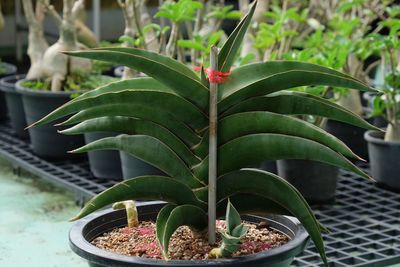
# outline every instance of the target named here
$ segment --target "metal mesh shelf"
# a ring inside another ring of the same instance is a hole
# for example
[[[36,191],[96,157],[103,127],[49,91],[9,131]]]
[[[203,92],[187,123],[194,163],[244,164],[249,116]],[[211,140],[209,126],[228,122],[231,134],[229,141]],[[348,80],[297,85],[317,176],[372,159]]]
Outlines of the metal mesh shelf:
[[[349,172],[341,171],[338,186],[336,200],[333,205],[316,206],[312,207],[317,217],[323,225],[329,228],[332,233],[324,236],[327,254],[332,267],[356,266],[372,266],[377,267],[400,263],[400,194],[385,190]],[[88,198],[115,184],[118,181],[96,179],[90,174],[87,161],[47,161],[34,155],[28,142],[15,137],[7,124],[0,124],[0,155],[12,162],[16,169],[22,168],[47,180],[71,190],[77,194],[78,200],[82,203]],[[310,244],[305,252],[295,259],[292,266],[300,267],[313,266],[323,266],[319,256],[313,244]],[[359,167],[368,172],[369,164],[360,164]]]

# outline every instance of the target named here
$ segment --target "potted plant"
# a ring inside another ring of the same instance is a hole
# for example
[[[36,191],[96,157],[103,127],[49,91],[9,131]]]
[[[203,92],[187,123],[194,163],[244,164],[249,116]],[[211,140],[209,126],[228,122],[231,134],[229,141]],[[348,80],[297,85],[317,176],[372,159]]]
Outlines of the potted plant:
[[[92,89],[111,80],[109,78],[91,75],[91,61],[86,59],[75,59],[62,54],[61,51],[84,49],[86,46],[79,41],[84,42],[88,45],[93,45],[93,41],[87,33],[90,32],[81,21],[81,16],[84,10],[84,1],[64,0],[63,5],[63,17],[59,15],[52,5],[49,5],[47,1],[37,1],[34,9],[31,0],[24,0],[23,4],[25,16],[29,26],[28,54],[31,61],[31,65],[25,79],[16,82],[16,89],[22,96],[27,124],[32,123],[58,106],[68,101],[75,95],[83,91]],[[49,126],[43,126],[29,131],[32,147],[35,153],[42,157],[55,158],[62,158],[67,156],[65,150],[83,144],[82,136],[71,137],[58,135],[55,129]],[[58,41],[49,47],[43,35],[43,27],[42,22],[46,13],[53,17],[59,29],[60,37]]]
[[[99,140],[73,151],[77,153],[101,149],[117,149],[130,153],[163,171],[165,176],[147,175],[124,181],[105,191],[89,201],[73,220],[80,219],[105,206],[115,203],[116,208],[125,207],[126,211],[107,211],[82,220],[71,230],[70,239],[73,250],[96,266],[204,266],[212,264],[234,266],[245,264],[249,266],[289,266],[294,256],[305,247],[307,238],[302,233],[301,227],[281,217],[277,220],[285,223],[286,229],[292,229],[291,241],[277,249],[243,257],[228,259],[185,261],[168,261],[124,256],[98,249],[89,243],[94,238],[113,228],[124,225],[127,218],[130,226],[136,224],[137,212],[143,220],[156,220],[156,235],[163,255],[167,257],[171,236],[179,226],[188,225],[198,234],[208,228],[208,242],[217,249],[209,253],[217,257],[229,255],[238,248],[244,232],[240,219],[235,214],[235,227],[230,227],[232,208],[229,202],[242,214],[253,214],[259,212],[291,214],[297,217],[309,234],[326,266],[327,262],[321,232],[325,230],[318,222],[307,203],[296,189],[282,178],[267,172],[247,167],[269,159],[297,158],[315,160],[338,166],[369,178],[344,156],[356,157],[350,150],[334,137],[304,121],[288,116],[304,113],[323,116],[363,125],[364,121],[342,107],[322,98],[304,93],[299,94],[285,90],[293,87],[317,84],[346,87],[368,91],[374,91],[351,77],[331,69],[312,64],[292,61],[274,61],[242,66],[230,71],[255,9],[255,3],[226,41],[219,52],[215,46],[211,49],[209,69],[202,68],[201,78],[189,68],[174,59],[143,50],[131,48],[107,48],[67,53],[75,56],[119,63],[147,74],[149,78],[138,78],[122,81],[85,93],[57,109],[33,125],[42,125],[75,113],[61,125],[78,124],[61,132],[65,134],[75,134],[99,130],[118,131],[124,134]],[[216,218],[222,217],[227,206],[226,219],[227,229],[221,233],[223,242],[216,243]],[[163,207],[153,204],[143,206],[137,211],[132,200],[154,199],[166,201]],[[268,223],[278,225],[273,221],[263,218]],[[245,220],[256,221],[253,216]]]
[[[400,90],[400,59],[398,51],[400,47],[398,32],[400,25],[400,20],[395,17],[400,13],[397,7],[388,9],[390,18],[380,23],[381,26],[389,29],[389,33],[387,36],[379,35],[372,35],[370,41],[374,42],[381,52],[382,69],[384,73],[384,81],[382,87],[383,94],[375,96],[373,100],[373,116],[384,116],[388,124],[387,125],[386,133],[374,131],[369,131],[365,133],[365,138],[368,143],[369,155],[372,173],[376,178],[377,182],[393,190],[400,191],[400,182],[398,178],[398,174],[400,170],[398,166],[398,160],[400,157]]]
[[[8,63],[2,62],[0,59],[0,79],[6,76],[11,75],[16,73],[16,67],[13,65]],[[7,111],[4,96],[4,95],[0,90],[0,120],[2,120],[6,118]],[[2,15],[1,2],[0,5],[0,31],[2,31],[5,25],[3,14]]]

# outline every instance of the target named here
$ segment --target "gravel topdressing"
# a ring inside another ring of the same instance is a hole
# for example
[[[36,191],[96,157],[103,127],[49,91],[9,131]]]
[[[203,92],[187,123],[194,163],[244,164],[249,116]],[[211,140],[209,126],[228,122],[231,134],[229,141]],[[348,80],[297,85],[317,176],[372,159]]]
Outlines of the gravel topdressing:
[[[138,227],[132,228],[118,228],[106,233],[94,239],[91,243],[96,246],[102,249],[124,255],[158,259],[162,259],[162,255],[159,248],[155,233],[156,229],[155,223],[150,221],[145,221],[140,223]],[[182,260],[209,259],[209,253],[214,247],[218,247],[221,243],[221,239],[219,234],[217,234],[217,243],[211,247],[207,241],[207,233],[198,234],[196,235],[186,226],[179,227],[170,240],[168,257],[169,259]],[[239,256],[251,254],[281,246],[290,240],[287,236],[269,227],[264,221],[258,224],[245,223],[249,228],[247,233],[242,242],[240,250],[236,252],[233,256]],[[220,219],[217,223],[217,231],[223,231],[225,227],[225,222]]]

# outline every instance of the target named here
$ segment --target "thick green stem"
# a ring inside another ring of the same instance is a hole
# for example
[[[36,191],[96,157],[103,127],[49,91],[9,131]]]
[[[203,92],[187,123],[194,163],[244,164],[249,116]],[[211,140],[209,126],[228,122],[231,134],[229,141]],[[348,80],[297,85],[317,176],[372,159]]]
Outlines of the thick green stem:
[[[208,240],[211,245],[215,243],[216,239],[216,190],[217,168],[217,101],[218,103],[217,96],[218,84],[210,81],[210,88],[209,129],[209,174],[208,209]],[[211,70],[218,71],[218,49],[216,46],[212,46],[210,54],[210,66]]]
[[[129,228],[132,228],[138,226],[139,222],[138,219],[138,215],[135,203],[136,202],[132,200],[128,200],[126,201],[117,202],[113,205],[113,209],[124,209],[126,210],[127,218],[127,224]]]

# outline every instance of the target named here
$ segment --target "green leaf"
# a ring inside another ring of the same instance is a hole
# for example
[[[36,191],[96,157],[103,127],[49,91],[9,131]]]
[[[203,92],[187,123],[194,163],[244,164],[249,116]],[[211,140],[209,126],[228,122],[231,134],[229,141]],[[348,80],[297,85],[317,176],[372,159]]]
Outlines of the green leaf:
[[[159,240],[162,245],[163,251],[167,255],[169,242],[171,237],[178,227],[185,225],[190,227],[199,231],[205,230],[207,227],[207,215],[204,210],[197,206],[191,205],[182,205],[173,209],[165,225],[164,230],[164,234],[162,240]]]
[[[149,89],[147,90],[171,93],[175,92],[156,80],[152,78],[148,77],[141,77],[139,78],[129,79],[110,83],[93,90],[91,90],[73,99],[67,103],[61,106],[46,116],[42,119],[32,125],[32,126],[37,125],[37,126],[42,125],[63,117],[67,115],[69,106],[76,101],[80,101],[89,98],[95,97],[101,95],[105,93],[115,93],[123,91],[127,89],[134,90],[140,90],[138,91]]]
[[[207,204],[197,199],[192,190],[184,184],[176,180],[167,177],[159,176],[143,176],[132,179],[126,180],[115,185],[92,198],[82,209],[77,216],[71,219],[73,221],[82,218],[99,209],[117,202],[128,200],[145,200],[152,199],[165,201],[179,205],[184,204],[190,204],[199,207],[203,209],[207,209]]]
[[[245,112],[228,116],[220,120],[218,136],[219,144],[222,145],[229,141],[244,135],[262,133],[271,133],[282,134],[300,137],[318,142],[345,156],[351,157],[359,159],[344,143],[332,135],[322,129],[302,120],[284,115],[267,112]],[[207,156],[208,136],[206,133],[200,144],[194,149],[195,153],[201,157]]]
[[[278,176],[267,172],[253,169],[244,169],[229,173],[221,177],[217,181],[217,199],[220,200],[239,194],[254,194],[274,201],[289,211],[298,218],[310,235],[314,243],[324,262],[327,264],[327,260],[319,224],[307,203],[300,195],[296,189],[286,181]]]
[[[104,61],[112,62],[116,64],[120,64],[144,73],[169,87],[178,94],[196,105],[203,111],[208,109],[208,89],[202,85],[197,75],[189,68],[183,64],[171,58],[155,53],[133,48],[102,48],[96,50],[73,52],[67,52],[68,55],[93,59]]]
[[[79,100],[75,100],[68,105],[63,107],[62,114],[65,116],[71,114],[93,107],[97,107],[111,105],[143,105],[154,106],[165,112],[170,112],[173,116],[189,125],[193,128],[201,129],[208,125],[208,119],[206,115],[193,104],[175,94],[164,92],[149,90],[132,90],[128,89],[120,92],[105,93],[94,97],[90,97]],[[172,106],[174,110],[170,110]]]
[[[279,134],[250,134],[232,140],[218,148],[218,176],[246,167],[253,166],[267,160],[290,159],[299,159],[312,160],[321,162],[340,167],[353,172],[365,178],[371,178],[358,168],[346,158],[327,147],[314,141],[298,137]],[[204,182],[207,182],[208,160],[208,156],[202,162],[194,168],[194,175]]]
[[[332,102],[326,99],[306,93],[293,91],[284,91],[265,96],[257,97],[246,100],[232,107],[222,114],[222,116],[228,116],[237,113],[253,111],[267,111],[281,114],[294,115],[314,115],[328,118],[346,123],[363,128],[373,130],[379,130],[378,128],[370,124],[357,115],[339,105]]]
[[[242,19],[234,30],[228,38],[221,49],[218,56],[218,70],[224,72],[228,72],[232,66],[234,62],[237,53],[242,43],[243,39],[252,19],[254,12],[256,7],[257,1],[255,1],[250,8],[248,14]]]
[[[303,86],[321,85],[335,87],[340,87],[360,90],[363,91],[375,91],[360,82],[347,78],[326,73],[311,71],[294,70],[290,71],[284,72],[268,76],[235,91],[234,90],[224,91],[218,106],[220,113],[225,111],[232,106],[241,102],[242,101],[252,97],[260,96],[270,94],[279,91],[296,87]]]
[[[348,75],[330,68],[310,63],[291,60],[289,61],[281,60],[283,61],[270,61],[250,64],[235,68],[232,72],[227,81],[219,86],[219,92],[220,100],[233,93],[256,82],[276,74],[292,71],[306,71],[330,74],[341,77],[351,79],[357,82],[357,80]],[[365,85],[365,90],[373,90]]]
[[[156,223],[156,234],[160,247],[161,251],[165,251],[163,249],[162,241],[164,236],[165,231],[165,227],[168,219],[173,209],[177,207],[177,205],[171,204],[167,204],[160,210],[157,216]]]
[[[237,236],[233,234],[233,230],[238,226],[241,225],[242,221],[239,213],[238,212],[229,200],[228,201],[228,202],[226,210],[226,214],[225,218],[227,229],[227,233],[230,235],[235,236]]]
[[[158,168],[171,177],[178,180],[191,188],[197,188],[203,185],[191,172],[189,168],[185,163],[170,147],[153,137],[142,135],[128,136],[130,135],[118,135],[120,136],[104,138],[93,142],[73,151],[72,152],[79,153],[97,150],[118,150],[126,152]]]
[[[87,120],[66,130],[60,131],[63,134],[81,134],[91,132],[114,132],[132,135],[147,135],[158,139],[172,149],[184,162],[190,166],[199,163],[200,159],[196,157],[188,147],[175,135],[167,129],[153,122],[134,118],[122,117],[101,117],[96,119]]]

